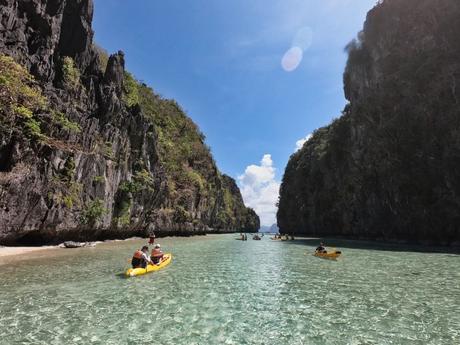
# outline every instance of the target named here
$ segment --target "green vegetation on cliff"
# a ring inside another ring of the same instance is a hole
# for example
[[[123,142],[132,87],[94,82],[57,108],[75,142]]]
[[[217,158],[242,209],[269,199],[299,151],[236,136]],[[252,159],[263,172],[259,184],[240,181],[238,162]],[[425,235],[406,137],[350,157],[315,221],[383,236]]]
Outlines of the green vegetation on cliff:
[[[16,62],[11,57],[0,54],[0,127],[0,134],[6,138],[16,135],[20,135],[24,134],[31,139],[39,139],[49,143],[52,126],[62,128],[67,131],[79,132],[81,129],[78,124],[68,119],[64,113],[52,110],[49,101],[42,91],[34,77],[30,74],[28,70]],[[73,86],[78,82],[79,74],[75,69],[72,58],[65,58],[64,63],[66,73],[65,75],[67,79]]]
[[[37,137],[41,137],[41,122],[39,118],[33,115],[38,111],[47,107],[48,103],[34,79],[25,68],[14,61],[11,57],[0,54],[0,101],[1,107],[0,130],[3,135],[11,135],[15,132],[25,132],[28,136]]]
[[[129,107],[138,106],[146,118],[153,126],[147,134],[156,138],[158,158],[167,179],[168,204],[164,207],[174,209],[174,218],[176,222],[198,224],[202,221],[196,209],[196,202],[205,202],[214,214],[210,216],[215,219],[214,227],[225,229],[230,226],[235,229],[246,230],[257,230],[258,226],[257,215],[245,207],[238,188],[227,180],[235,182],[231,178],[220,174],[213,159],[209,148],[205,143],[205,136],[174,100],[165,99],[154,93],[153,89],[135,79],[129,72],[125,72],[123,83],[123,101]],[[146,185],[136,181],[134,176],[134,181],[126,183],[122,188],[129,187],[131,192],[142,189]],[[144,168],[144,177],[149,174]]]

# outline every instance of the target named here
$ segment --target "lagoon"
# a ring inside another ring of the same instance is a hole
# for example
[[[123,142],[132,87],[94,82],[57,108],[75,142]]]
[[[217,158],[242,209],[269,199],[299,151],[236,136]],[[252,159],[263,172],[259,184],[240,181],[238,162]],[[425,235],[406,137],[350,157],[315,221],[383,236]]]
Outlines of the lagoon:
[[[158,239],[165,251],[173,253],[173,262],[165,270],[143,276],[127,279],[118,274],[128,268],[131,253],[144,243],[144,239],[102,243],[94,248],[50,250],[28,254],[21,260],[3,258],[0,263],[0,344],[268,344],[460,344],[460,256],[455,254],[413,251],[405,247],[384,247],[349,241],[340,242],[343,255],[337,262],[312,257],[315,241],[299,240],[285,242],[271,241],[267,235],[260,241],[235,241],[236,234]]]

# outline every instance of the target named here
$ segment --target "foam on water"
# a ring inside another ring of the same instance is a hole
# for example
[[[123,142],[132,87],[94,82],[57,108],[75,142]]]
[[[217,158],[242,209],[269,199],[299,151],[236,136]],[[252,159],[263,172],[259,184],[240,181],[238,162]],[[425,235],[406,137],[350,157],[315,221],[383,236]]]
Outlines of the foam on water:
[[[267,236],[261,241],[234,241],[235,234],[203,237],[160,239],[163,248],[174,253],[173,263],[165,270],[140,277],[125,279],[115,275],[128,267],[128,258],[142,242],[130,241],[99,244],[97,248],[66,250],[30,255],[30,262],[17,261],[0,265],[0,344],[232,344],[460,344],[460,255],[344,248],[342,258],[337,262],[319,259],[309,255],[314,248],[302,241],[286,242],[271,241]]]

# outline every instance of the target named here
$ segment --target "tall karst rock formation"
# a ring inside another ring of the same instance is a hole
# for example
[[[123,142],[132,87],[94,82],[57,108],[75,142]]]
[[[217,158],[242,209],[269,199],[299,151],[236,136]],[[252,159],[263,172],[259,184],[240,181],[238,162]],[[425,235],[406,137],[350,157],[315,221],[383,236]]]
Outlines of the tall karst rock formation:
[[[345,95],[349,102],[341,116],[328,126],[317,130],[305,146],[291,157],[286,169],[281,188],[278,216],[278,223],[282,232],[320,236],[331,235],[388,240],[407,240],[415,242],[446,244],[460,241],[460,2],[456,0],[384,0],[369,12],[362,33],[348,47],[349,58],[344,75]]]
[[[92,19],[94,3],[90,0],[1,0],[0,8],[0,243],[47,243],[70,239],[88,240],[144,235],[153,230],[171,234],[186,234],[259,229],[259,219],[253,210],[246,208],[234,180],[220,173],[204,140],[204,136],[175,101],[163,99],[147,86],[135,80],[124,68],[124,56],[121,51],[109,57],[93,43]]]

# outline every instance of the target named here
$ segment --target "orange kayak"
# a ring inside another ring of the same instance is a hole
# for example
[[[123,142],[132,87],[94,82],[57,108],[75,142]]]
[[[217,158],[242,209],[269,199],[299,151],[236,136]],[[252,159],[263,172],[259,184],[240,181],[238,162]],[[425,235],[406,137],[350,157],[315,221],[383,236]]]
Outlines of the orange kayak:
[[[316,252],[313,254],[314,256],[326,259],[336,259],[341,255],[341,251],[331,251],[324,253]]]

